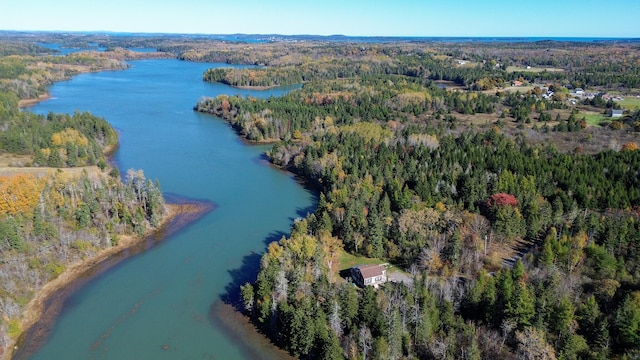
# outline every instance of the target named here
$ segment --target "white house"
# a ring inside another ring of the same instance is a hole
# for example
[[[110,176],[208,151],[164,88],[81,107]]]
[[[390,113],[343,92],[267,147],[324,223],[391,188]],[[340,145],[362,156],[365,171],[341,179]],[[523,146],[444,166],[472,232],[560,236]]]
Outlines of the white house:
[[[380,284],[387,282],[386,267],[382,265],[359,265],[351,268],[351,275],[354,282],[359,286],[363,287],[368,286],[372,286],[376,287]]]

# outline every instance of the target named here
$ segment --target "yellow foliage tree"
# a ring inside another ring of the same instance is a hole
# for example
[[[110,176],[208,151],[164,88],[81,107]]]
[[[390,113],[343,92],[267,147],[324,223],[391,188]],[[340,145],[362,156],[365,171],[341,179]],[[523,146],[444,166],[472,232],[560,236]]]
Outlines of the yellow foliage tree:
[[[68,128],[53,134],[51,141],[53,146],[64,146],[70,143],[71,144],[84,147],[88,146],[88,139],[81,133],[74,129]]]
[[[19,174],[8,177],[0,177],[0,216],[28,214],[33,211],[38,203],[40,196],[45,184],[43,180],[37,179],[33,174]]]
[[[328,268],[331,269],[333,264],[333,262],[336,258],[338,254],[344,247],[342,242],[339,238],[332,236],[327,232],[323,232],[320,236],[320,241],[323,247],[327,263]]]
[[[376,143],[381,142],[386,139],[391,137],[392,133],[391,130],[383,128],[381,125],[371,122],[359,122],[354,124],[345,126],[341,128],[343,132],[349,132],[354,133],[363,138],[367,143],[372,142]]]
[[[277,242],[273,242],[269,244],[268,249],[268,253],[271,258],[275,260],[279,258],[283,251],[283,248]]]
[[[287,240],[285,239],[281,240],[280,244],[287,249],[293,254],[295,258],[302,260],[307,260],[311,258],[315,252],[318,244],[316,238],[312,236],[304,234],[292,234],[291,238]]]

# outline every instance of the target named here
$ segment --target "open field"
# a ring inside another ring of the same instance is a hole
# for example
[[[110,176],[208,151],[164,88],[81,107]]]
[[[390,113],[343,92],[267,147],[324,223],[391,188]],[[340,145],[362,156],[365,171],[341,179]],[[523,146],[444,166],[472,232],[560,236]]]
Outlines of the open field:
[[[611,120],[611,118],[603,114],[599,113],[581,113],[576,117],[580,118],[584,117],[588,125],[589,126],[593,126],[600,127],[603,123],[608,124]]]
[[[534,73],[547,71],[548,72],[562,72],[566,71],[564,69],[547,67],[529,67],[531,68],[512,66],[507,66],[506,71],[510,73],[515,72],[532,72]]]
[[[482,64],[477,62],[473,62],[466,60],[456,60],[456,66],[459,67],[473,68],[477,67]]]
[[[625,97],[624,100],[618,102],[622,107],[626,109],[633,110],[639,108],[640,108],[640,98],[636,97]]]
[[[38,177],[43,176],[49,176],[58,171],[62,171],[68,174],[79,176],[86,170],[91,178],[97,178],[105,174],[96,166],[89,166],[69,168],[34,167],[25,166],[31,164],[31,157],[27,155],[0,154],[0,176],[11,176],[19,174],[32,174]]]
[[[21,167],[27,165],[31,163],[31,156],[27,155],[18,155],[12,154],[0,153],[0,168],[9,167]]]
[[[537,86],[540,86],[538,85],[524,85],[522,86],[508,86],[486,90],[480,91],[483,93],[489,95],[495,95],[497,91],[498,92],[507,92],[511,93],[519,91],[521,93],[526,93],[532,90]]]
[[[11,176],[19,174],[32,174],[38,177],[45,176],[50,176],[54,174],[58,171],[77,176],[80,176],[85,170],[89,174],[90,178],[97,178],[103,174],[101,170],[96,166],[88,166],[84,167],[64,168],[38,167],[0,167],[0,176]]]

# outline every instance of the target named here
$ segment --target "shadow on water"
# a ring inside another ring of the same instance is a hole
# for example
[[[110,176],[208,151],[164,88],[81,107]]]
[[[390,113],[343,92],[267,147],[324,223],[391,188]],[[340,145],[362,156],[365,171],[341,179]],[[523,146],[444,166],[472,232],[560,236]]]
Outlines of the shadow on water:
[[[296,214],[301,218],[306,218],[308,214],[313,214],[318,206],[318,199],[314,197],[313,201],[313,205],[302,208],[297,208],[296,210]]]
[[[210,321],[212,326],[220,328],[238,347],[248,358],[265,360],[288,359],[295,359],[285,351],[279,348],[266,337],[246,315],[241,295],[240,287],[247,283],[254,283],[261,266],[262,253],[253,252],[243,257],[240,267],[228,270],[232,280],[225,288],[225,293],[212,303],[210,313]],[[311,206],[296,208],[297,218],[304,218],[309,214],[313,213],[317,207],[319,199],[317,192],[309,191],[311,197]],[[279,241],[283,237],[287,237],[290,233],[281,231],[274,231],[264,238],[263,242],[266,248],[270,243]],[[265,162],[269,159],[263,154],[256,161]],[[279,169],[293,176],[295,175],[285,170]],[[292,225],[296,218],[290,218]]]
[[[245,314],[239,288],[247,282],[253,283],[260,268],[261,254],[253,252],[243,257],[241,267],[228,271],[232,279],[225,289],[225,293],[211,305],[210,321],[213,326],[222,328],[232,341],[251,359],[271,360],[282,359],[294,359],[285,351],[274,345],[265,335],[261,333]],[[288,233],[277,231],[269,234],[263,241],[266,246],[272,242],[278,241]]]
[[[273,166],[269,157],[266,152],[261,152],[254,160],[254,162],[260,165],[265,166],[269,166],[269,167]]]
[[[263,254],[252,252],[242,258],[242,264],[239,268],[227,270],[231,277],[231,282],[226,286],[224,294],[219,298],[222,302],[233,307],[240,312],[244,311],[242,300],[240,296],[240,287],[248,282],[253,284],[256,280],[256,276],[260,269],[260,261]],[[305,218],[308,214],[312,214],[317,207],[318,199],[317,195],[313,194],[311,205],[307,207],[301,207],[296,209],[297,218]],[[263,242],[266,248],[270,243],[279,241],[284,237],[288,237],[289,233],[281,231],[274,231],[264,238]],[[296,219],[290,218],[292,224]]]
[[[173,194],[164,194],[167,204],[179,205],[181,210],[175,217],[131,246],[120,250],[115,253],[97,261],[91,264],[68,283],[53,291],[43,302],[42,312],[36,322],[21,334],[17,342],[18,349],[13,353],[11,359],[27,359],[41,348],[45,344],[55,325],[55,321],[62,312],[75,306],[72,295],[81,288],[98,279],[108,271],[116,269],[123,264],[123,261],[143,252],[164,241],[169,240],[172,235],[176,234],[187,226],[197,221],[217,207],[214,203],[181,197]]]
[[[227,270],[231,277],[231,281],[225,288],[225,293],[220,296],[220,300],[226,304],[231,306],[238,311],[244,311],[242,300],[240,294],[240,287],[248,282],[253,284],[256,280],[256,276],[260,269],[260,261],[262,257],[261,253],[252,252],[242,258],[242,264],[239,268]],[[269,245],[270,243],[279,241],[284,236],[285,238],[288,234],[280,231],[276,231],[269,234],[264,240],[265,247]]]

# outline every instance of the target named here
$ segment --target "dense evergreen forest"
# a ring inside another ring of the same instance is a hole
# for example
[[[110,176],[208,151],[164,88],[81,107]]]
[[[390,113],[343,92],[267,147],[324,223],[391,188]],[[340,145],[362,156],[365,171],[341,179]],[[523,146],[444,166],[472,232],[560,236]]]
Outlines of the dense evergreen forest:
[[[58,63],[67,66],[77,60],[77,56],[55,58],[38,55],[25,56],[22,52],[41,52],[41,48],[22,44],[14,45],[0,44],[0,48],[11,55],[0,57],[0,94],[0,175],[0,357],[23,330],[22,317],[25,307],[43,285],[60,274],[69,266],[95,254],[101,250],[116,246],[123,236],[140,236],[159,226],[165,214],[165,203],[158,183],[146,179],[142,170],[129,170],[122,178],[118,169],[107,164],[105,153],[117,145],[117,133],[105,120],[87,113],[38,115],[19,109],[19,100],[41,94],[44,88],[39,87],[60,78],[31,68],[37,60],[40,68],[56,68]]]
[[[266,68],[208,70],[202,78],[237,86],[268,86],[304,82],[303,88],[278,98],[262,99],[227,96],[201,99],[195,108],[224,118],[247,140],[275,142],[268,155],[274,164],[291,170],[321,192],[317,211],[296,222],[289,236],[269,245],[255,283],[241,286],[245,311],[274,342],[299,358],[408,359],[414,358],[587,359],[634,358],[640,355],[640,153],[637,149],[638,109],[628,111],[620,120],[588,125],[586,111],[614,106],[596,98],[593,103],[573,104],[569,87],[598,86],[633,91],[637,77],[637,50],[617,56],[615,65],[571,56],[577,49],[604,60],[615,46],[539,43],[511,45],[439,44],[436,52],[430,45],[419,56],[419,45],[333,46],[326,58],[312,45],[286,50],[288,54],[276,55],[273,44],[263,51],[231,53],[212,51],[205,56],[243,59]],[[366,259],[377,259],[402,269],[412,280],[385,284],[378,289],[354,287],[342,266],[345,252]],[[500,91],[507,80],[550,82],[558,95],[544,97],[540,89]],[[525,71],[507,71],[503,68],[524,56],[536,64],[561,68],[568,71],[527,73],[522,58],[517,62]],[[437,80],[448,80],[463,86],[457,90],[439,88]],[[386,60],[377,62],[370,52],[375,48]],[[475,62],[477,66],[465,67],[451,59]],[[568,139],[577,139],[578,146],[566,146]],[[498,52],[503,66],[497,67],[495,56]],[[630,71],[618,72],[621,62]],[[295,50],[308,56],[291,56]]]

